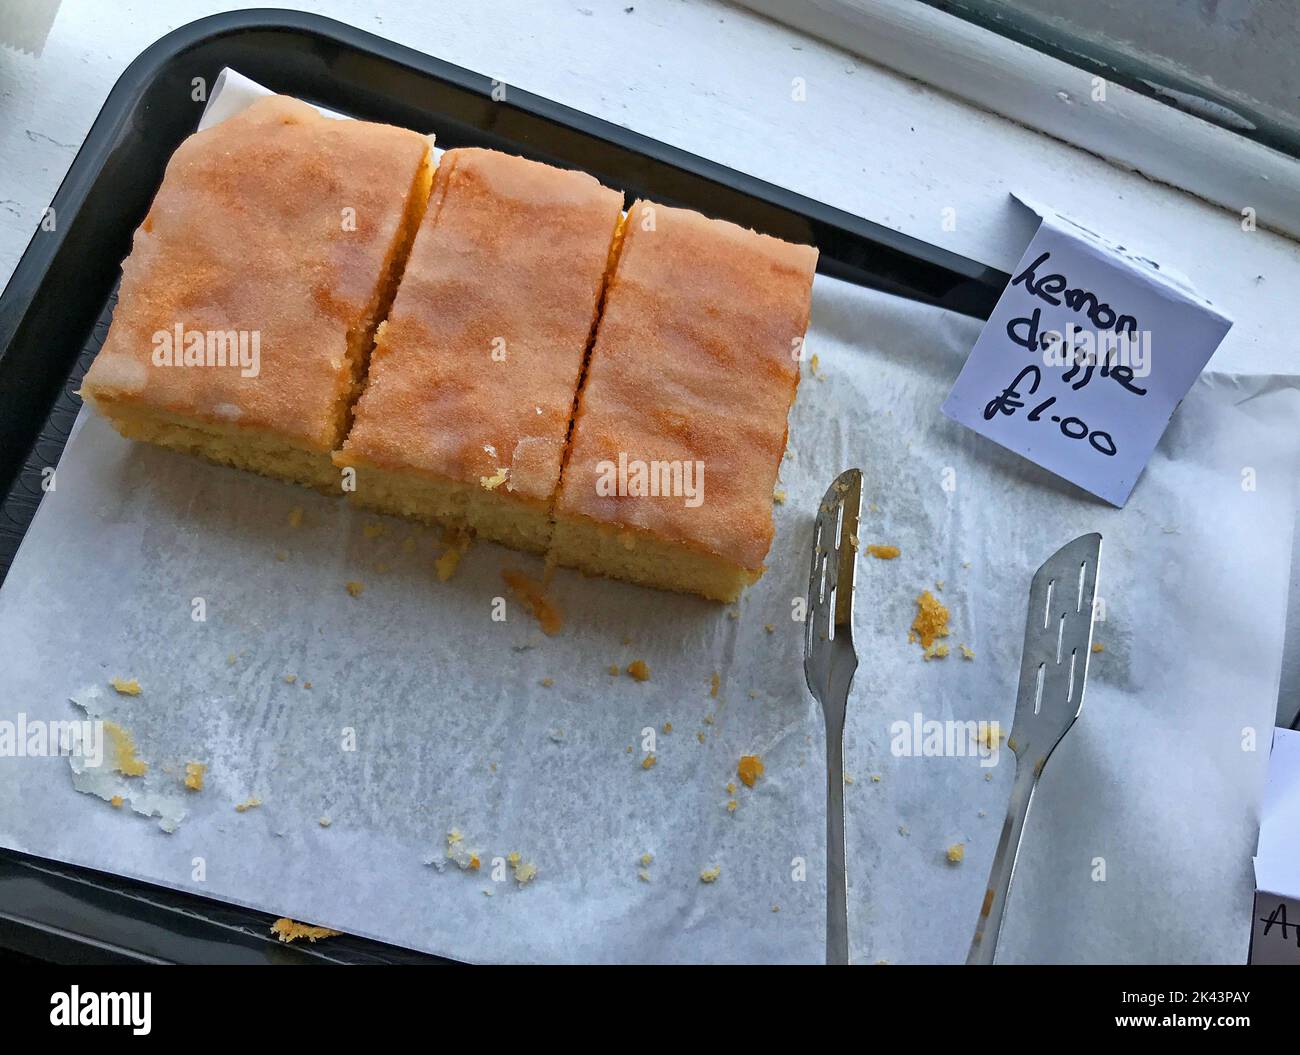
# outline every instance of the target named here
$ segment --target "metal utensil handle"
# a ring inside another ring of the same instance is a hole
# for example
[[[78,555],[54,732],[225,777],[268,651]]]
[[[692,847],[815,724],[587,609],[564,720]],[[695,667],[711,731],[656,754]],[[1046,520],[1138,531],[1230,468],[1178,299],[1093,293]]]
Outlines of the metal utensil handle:
[[[826,961],[827,965],[845,965],[849,963],[847,904],[846,848],[844,830],[843,729],[843,722],[828,721],[826,731],[827,757],[827,813],[826,846],[827,872]]]
[[[995,855],[984,900],[966,962],[970,965],[990,965],[995,961],[999,936],[1022,837],[1038,778],[1035,766],[1021,763],[1018,756],[1016,772],[1008,809]]]

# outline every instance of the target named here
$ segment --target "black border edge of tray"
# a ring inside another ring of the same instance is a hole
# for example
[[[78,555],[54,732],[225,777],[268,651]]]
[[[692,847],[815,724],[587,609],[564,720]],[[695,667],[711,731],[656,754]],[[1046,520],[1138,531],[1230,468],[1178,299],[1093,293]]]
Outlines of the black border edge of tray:
[[[557,139],[595,141],[611,152],[641,156],[669,169],[673,179],[642,190],[666,204],[690,203],[691,194],[706,186],[724,208],[709,211],[779,236],[819,245],[821,273],[979,317],[987,317],[1009,277],[1005,273],[611,123],[510,86],[504,102],[491,101],[492,79],[323,16],[279,9],[250,9],[208,16],[174,30],[145,49],[117,80],[53,199],[54,231],[36,230],[0,297],[0,493],[9,492],[39,434],[66,378],[111,289],[131,241],[119,215],[88,215],[81,210],[107,167],[131,164],[118,150],[137,124],[150,116],[147,94],[159,76],[193,50],[222,37],[237,43],[241,34],[302,34],[319,50],[336,52],[329,77],[342,102],[279,80],[278,89],[376,118],[372,101],[383,92],[346,78],[348,52],[399,66],[405,81],[441,81],[480,99],[487,127],[478,129],[481,140],[519,143],[511,126],[517,116],[549,123]],[[146,210],[158,181],[142,178],[143,199],[123,204],[133,231]],[[522,152],[563,164],[567,160],[539,142]],[[192,132],[198,106],[182,120],[174,131]],[[56,370],[50,366],[51,349],[66,351]],[[268,72],[255,67],[241,72],[275,82]],[[616,185],[627,183],[584,165],[592,173]],[[415,101],[403,98],[399,106],[414,113]]]
[[[338,99],[250,62],[240,72],[323,105],[393,122],[386,89],[346,79],[348,56],[395,66],[394,75],[446,86],[476,99],[484,127],[462,126],[464,144],[440,133],[440,143],[504,146],[540,159],[582,168],[631,193],[627,181],[554,153],[555,142],[519,142],[517,118],[548,123],[559,141],[595,140],[609,153],[639,155],[671,171],[639,192],[668,204],[698,205],[691,199],[707,187],[716,214],[792,240],[814,242],[821,250],[819,272],[977,317],[987,317],[1009,275],[629,130],[511,86],[503,103],[491,101],[492,79],[315,13],[250,8],[204,17],[166,34],[133,60],[113,87],[50,204],[57,220],[53,232],[37,228],[0,297],[0,492],[7,506],[21,496],[22,531],[40,502],[40,465],[54,465],[76,411],[77,360],[102,324],[122,260],[161,178],[161,169],[133,169],[127,140],[166,121],[172,135],[165,156],[193,129],[201,107],[151,110],[150,91],[160,76],[204,44],[248,34],[295,34],[335,63],[325,80]],[[0,947],[39,957],[90,963],[192,962],[196,949],[225,962],[446,962],[438,958],[346,935],[314,947],[283,947],[256,929],[271,917],[227,903],[0,848]],[[134,195],[107,209],[82,211],[107,169],[134,187]],[[0,553],[0,582],[13,554]],[[418,114],[417,103],[405,98],[398,107]],[[35,462],[30,457],[41,440],[47,440]]]

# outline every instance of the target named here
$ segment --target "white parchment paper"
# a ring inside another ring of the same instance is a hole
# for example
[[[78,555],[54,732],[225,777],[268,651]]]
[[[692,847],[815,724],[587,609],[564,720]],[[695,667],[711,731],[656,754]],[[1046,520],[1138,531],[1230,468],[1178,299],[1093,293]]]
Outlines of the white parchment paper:
[[[1003,943],[1003,960],[1242,961],[1247,947],[1253,846],[1282,644],[1300,404],[1295,379],[1205,376],[1192,388],[1125,510],[1115,510],[947,420],[937,410],[979,327],[976,321],[818,278],[809,346],[825,380],[805,375],[796,404],[770,570],[735,609],[559,571],[551,593],[567,619],[561,636],[546,638],[505,592],[501,568],[539,569],[536,559],[477,544],[448,583],[436,579],[434,533],[292,487],[126,441],[85,413],[0,594],[1,719],[79,717],[68,698],[97,683],[106,715],[132,731],[151,772],[137,781],[157,794],[182,795],[188,815],[170,836],[153,820],[75,790],[65,758],[0,758],[0,842],[23,851],[172,886],[368,936],[475,961],[819,961],[823,949],[821,719],[805,689],[792,601],[805,590],[812,514],[828,481],[849,464],[867,473],[863,541],[899,545],[897,561],[861,560],[857,634],[861,663],[849,711],[847,800],[854,960],[960,961],[969,941],[1012,777],[1009,752],[990,770],[973,758],[894,757],[889,726],[898,719],[1011,718],[1029,578],[1041,559],[1084,530],[1105,534],[1100,593],[1107,603],[1081,720],[1048,765],[1028,828]],[[942,579],[953,635],[977,656],[925,662],[906,636],[917,593]],[[517,850],[540,871],[531,885],[491,881],[491,861]],[[754,788],[727,789],[742,753],[761,754],[767,771]],[[484,861],[476,874],[443,859],[450,828]],[[204,791],[182,791],[184,762],[210,765]],[[653,673],[644,684],[606,670],[640,657]],[[141,696],[119,696],[104,685],[111,676],[140,678]],[[644,729],[657,730],[654,767],[642,768]],[[968,847],[960,866],[943,857],[954,842]],[[507,621],[491,620],[497,596],[507,596]],[[1257,750],[1242,750],[1245,728],[1258,730]]]

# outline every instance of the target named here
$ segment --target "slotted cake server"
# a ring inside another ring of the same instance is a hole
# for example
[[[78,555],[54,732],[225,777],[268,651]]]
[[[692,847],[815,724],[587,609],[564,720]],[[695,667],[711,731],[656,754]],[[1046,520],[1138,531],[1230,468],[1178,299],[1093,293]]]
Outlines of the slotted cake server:
[[[823,709],[826,731],[827,777],[827,819],[826,842],[827,873],[826,964],[848,964],[847,901],[844,824],[843,740],[848,694],[858,663],[852,637],[853,603],[862,490],[862,470],[849,469],[836,478],[821,501],[814,525],[811,570],[807,599],[804,642],[804,666],[808,687]]]
[[[1016,770],[1008,809],[967,960],[967,964],[993,964],[1021,841],[1035,789],[1048,758],[1073,725],[1081,710],[1092,644],[1094,609],[1102,536],[1096,533],[1080,536],[1060,549],[1037,570],[1031,583],[1016,707],[1008,746],[1016,756]]]

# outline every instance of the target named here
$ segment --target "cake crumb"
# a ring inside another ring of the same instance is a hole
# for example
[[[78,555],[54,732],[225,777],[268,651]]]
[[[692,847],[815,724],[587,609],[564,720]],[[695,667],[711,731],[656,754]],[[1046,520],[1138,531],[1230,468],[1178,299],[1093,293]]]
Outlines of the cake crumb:
[[[184,786],[188,789],[195,792],[203,790],[207,765],[192,761],[185,764]]]
[[[455,573],[463,556],[469,549],[472,539],[468,533],[455,529],[446,529],[443,533],[442,542],[449,548],[435,560],[435,568],[438,579],[444,582],[450,580]]]
[[[651,880],[649,872],[645,869],[640,869],[638,872],[638,879],[642,882],[649,883]]]
[[[1091,651],[1094,653],[1101,653],[1105,651],[1105,646],[1099,642],[1095,642],[1091,647]]]
[[[538,871],[536,865],[530,862],[524,862],[521,853],[517,851],[512,851],[507,855],[506,860],[513,872],[517,883],[521,886],[525,885],[535,878]]]
[[[717,698],[720,687],[720,676],[719,672],[714,672],[711,677],[710,682],[710,697]]]
[[[945,644],[939,643],[935,643],[926,648],[923,654],[925,660],[939,659],[946,658],[949,654],[949,647]]]
[[[124,803],[124,798],[119,794],[112,796],[109,801],[112,806],[116,808],[121,808]]]
[[[319,818],[318,823],[321,828],[329,828],[332,824],[332,820],[328,815],[324,815]]]
[[[542,687],[546,687],[548,688],[554,686],[554,679],[550,677],[546,677],[542,679],[540,683]]]
[[[759,756],[755,755],[745,755],[740,758],[737,768],[737,774],[742,783],[748,787],[752,788],[758,778],[764,774],[764,765]]]
[[[764,630],[769,634],[775,633],[775,628],[774,624],[769,623],[764,625]]]
[[[611,664],[608,668],[608,672],[610,676],[616,677],[621,674],[621,668],[616,664]]]
[[[951,864],[960,864],[964,858],[964,843],[956,843],[947,848],[946,854],[946,859]]]
[[[870,779],[872,783],[882,783],[882,774],[872,774]]]
[[[254,808],[262,805],[260,798],[255,797],[251,797],[241,803],[236,804],[234,808],[236,812],[242,813]]]
[[[706,884],[712,884],[720,877],[721,871],[721,866],[717,865],[710,868],[706,868],[700,872],[700,881]]]
[[[545,596],[544,584],[531,578],[522,572],[514,569],[504,569],[501,573],[502,578],[515,596],[536,620],[543,632],[548,636],[555,636],[562,629],[563,621],[562,612]]]
[[[868,553],[873,557],[883,560],[890,560],[895,559],[900,556],[901,550],[897,546],[881,544],[869,544],[866,548]]]
[[[780,908],[779,904],[773,904],[771,908],[771,913],[780,913]]]
[[[641,764],[643,769],[648,770],[657,764],[657,758],[655,754],[649,753],[643,760]]]
[[[731,799],[727,802],[726,807],[727,811],[733,813],[738,809],[738,801],[734,799]]]
[[[286,674],[283,679],[285,683],[290,684],[294,684],[297,680],[297,674]]]
[[[814,353],[809,360],[809,366],[811,375],[819,381],[825,381],[825,375],[820,372],[820,363],[818,355]]]
[[[112,761],[109,767],[128,777],[139,777],[147,773],[149,767],[147,763],[137,757],[135,742],[129,732],[117,723],[110,721],[103,721],[103,730],[108,738]]]
[[[509,467],[498,467],[495,473],[490,476],[480,476],[479,480],[481,487],[489,491],[493,490],[509,479]]]
[[[969,661],[975,659],[975,652],[965,644],[963,643],[958,645],[963,659]]]
[[[662,726],[662,732],[666,734],[671,734],[673,730],[673,726],[671,722],[664,722]]]
[[[284,943],[290,943],[298,939],[304,938],[313,943],[319,939],[340,935],[339,931],[317,926],[298,923],[287,918],[282,918],[275,921],[270,930]]]
[[[626,669],[627,674],[639,682],[643,682],[649,680],[650,676],[650,669],[644,660],[637,659],[630,663]]]
[[[640,860],[642,867],[648,867],[654,860],[653,854],[646,852],[641,855]]]
[[[354,580],[350,580],[345,583],[345,587],[349,595],[355,598],[361,596],[364,591],[365,587],[363,582]]]
[[[704,744],[706,741],[706,735],[702,730],[696,733],[697,740],[700,744]]]
[[[303,510],[301,506],[295,506],[288,512],[287,522],[291,528],[296,528],[300,527],[303,521]]]
[[[945,584],[945,580],[935,580],[935,588],[941,592],[944,588]]]
[[[125,679],[117,677],[113,677],[108,684],[120,695],[139,696],[142,690],[137,678]]]
[[[783,489],[774,489],[773,496],[773,500],[775,504],[784,505],[787,499],[787,492]]]
[[[916,599],[917,613],[909,633],[909,642],[919,641],[923,648],[929,652],[937,638],[948,636],[949,630],[948,624],[949,612],[929,591],[923,591]]]

